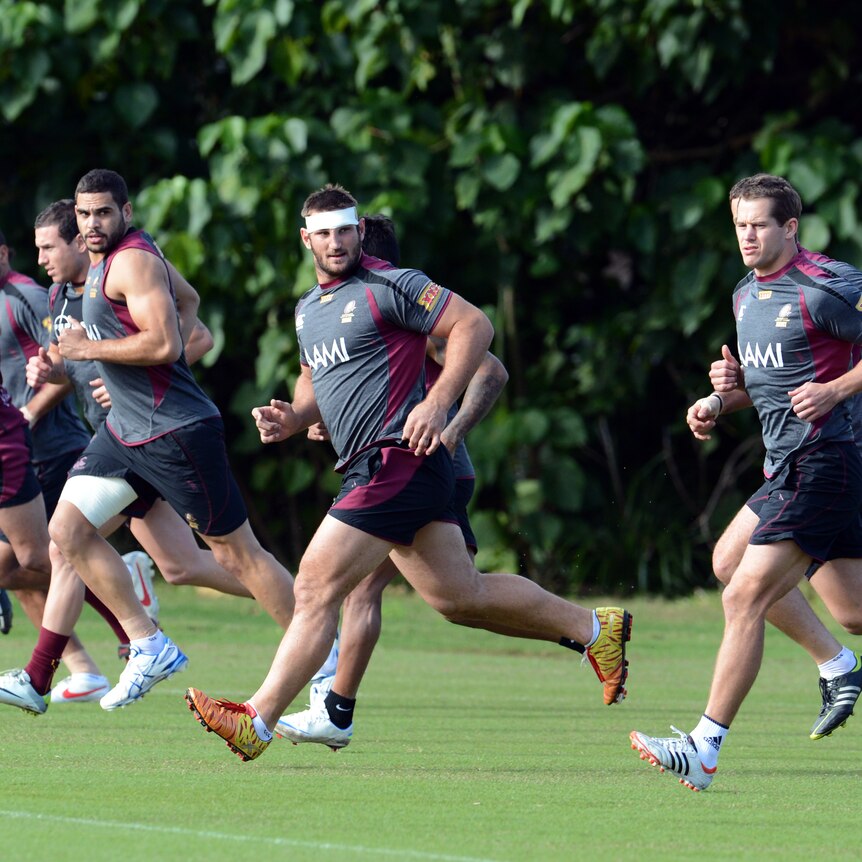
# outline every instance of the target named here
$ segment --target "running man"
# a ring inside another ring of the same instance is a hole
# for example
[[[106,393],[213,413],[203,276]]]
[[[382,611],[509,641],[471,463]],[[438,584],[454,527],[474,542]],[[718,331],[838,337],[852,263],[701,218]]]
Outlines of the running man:
[[[280,717],[275,733],[295,743],[321,743],[336,751],[350,743],[354,728],[354,712],[358,690],[380,635],[383,590],[400,573],[388,557],[349,593],[344,602],[337,665],[326,675],[316,674],[311,681],[308,710]],[[468,551],[475,557],[478,548],[466,511],[475,485],[474,469],[463,438],[488,413],[506,384],[508,376],[504,366],[493,354],[488,353],[465,390],[460,409],[456,404],[450,411],[449,421],[440,439],[452,454],[455,471],[458,518]],[[400,251],[392,221],[385,215],[364,216],[363,252],[399,267]],[[445,340],[429,338],[425,368],[427,389],[433,385],[445,360]],[[315,425],[309,429],[309,438],[317,440],[329,440],[324,427]]]
[[[862,690],[862,659],[836,639],[820,620],[798,588],[794,588],[770,607],[766,619],[807,651],[818,666],[821,707],[809,733],[811,740],[822,739],[844,724],[851,715]],[[688,410],[687,421],[696,439],[708,439],[718,416],[751,406],[751,400],[745,391],[742,369],[726,344],[722,349],[723,358],[711,364],[710,378],[715,390],[712,395],[695,403]],[[851,634],[862,634],[862,566],[858,560],[840,559],[827,562],[812,575],[811,582],[833,617]],[[758,521],[757,515],[746,505],[737,514],[719,538],[713,553],[713,568],[717,578],[725,585],[730,582]],[[836,389],[835,381],[813,385],[790,400],[796,415],[810,422],[817,421],[846,397]],[[862,272],[848,264],[797,246],[800,252],[815,265],[851,282],[862,283]],[[775,182],[774,176],[762,174],[739,181],[729,192],[731,211],[734,216],[740,193],[760,182]],[[857,447],[862,448],[862,398],[848,399]]]
[[[222,420],[216,407],[195,382],[183,352],[183,338],[169,266],[148,236],[132,227],[132,209],[124,179],[112,170],[90,170],[79,182],[74,196],[79,229],[89,252],[91,265],[83,293],[82,322],[70,317],[67,328],[57,334],[57,349],[65,361],[93,360],[112,400],[108,416],[71,472],[48,529],[65,558],[89,587],[102,596],[130,635],[130,657],[117,685],[99,701],[104,709],[111,710],[132,703],[160,681],[185,667],[188,658],[153,623],[138,599],[120,557],[98,530],[140,495],[154,491],[164,498],[209,545],[218,564],[241,582],[284,629],[293,611],[292,577],[258,542],[249,526],[245,507],[227,461]]]
[[[848,407],[843,399],[819,418],[814,417],[826,383],[844,399],[862,389],[858,367],[849,371],[855,344],[862,342],[862,287],[811,261],[796,245],[802,206],[798,193],[783,178],[758,176],[741,185],[734,221],[742,260],[752,270],[734,290],[733,307],[747,394],[759,414],[766,451],[764,484],[747,502],[757,520],[745,551],[724,593],[725,632],[717,658],[705,712],[691,734],[676,730],[677,737],[660,738],[633,731],[630,743],[643,759],[678,776],[681,783],[694,790],[705,790],[713,780],[720,751],[732,723],[755,679],[762,661],[765,620],[770,608],[827,560],[862,557],[862,458],[855,444]],[[709,396],[716,414],[724,407],[722,395]]]
[[[478,573],[465,546],[454,504],[455,479],[451,456],[441,441],[449,409],[456,402],[487,352],[494,330],[483,312],[417,270],[397,270],[362,253],[363,226],[355,199],[341,187],[330,185],[308,197],[303,208],[302,241],[312,254],[318,282],[297,304],[296,321],[302,367],[292,403],[276,401],[252,411],[263,443],[277,443],[323,419],[338,455],[337,470],[344,474],[341,490],[302,558],[296,582],[296,611],[262,686],[244,703],[216,700],[191,687],[186,694],[190,709],[204,726],[218,734],[243,761],[257,758],[269,746],[276,721],[323,662],[336,634],[339,609],[346,594],[389,556],[419,594],[450,621],[500,631],[534,634],[550,632],[583,644],[603,685],[607,705],[624,699],[627,670],[624,647],[630,636],[631,616],[621,608],[586,609],[557,597],[522,576]],[[435,385],[426,394],[424,366],[428,334],[447,339],[447,360]]]

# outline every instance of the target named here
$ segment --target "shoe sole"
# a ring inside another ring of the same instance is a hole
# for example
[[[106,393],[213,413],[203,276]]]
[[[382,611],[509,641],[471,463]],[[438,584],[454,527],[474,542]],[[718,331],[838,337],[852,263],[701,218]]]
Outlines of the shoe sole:
[[[142,692],[138,696],[110,706],[101,706],[106,711],[113,711],[117,709],[124,708],[139,701],[154,688],[157,684],[186,669],[188,664],[188,656],[183,656],[184,661],[163,675],[153,681],[146,691]]]
[[[39,711],[30,707],[29,706],[17,703],[10,703],[7,701],[1,701],[2,705],[7,705],[19,709],[29,715],[36,716],[43,715],[47,710],[47,704],[45,710]]]
[[[631,639],[633,623],[633,617],[629,612],[623,611],[623,628],[620,646],[622,667],[618,687],[614,699],[610,701],[607,705],[612,705],[620,703],[624,700],[628,693],[625,684],[627,680],[629,671],[629,663],[626,657],[626,645]]]
[[[848,720],[853,714],[851,711],[850,715],[846,716],[843,720],[824,732],[812,731],[809,738],[814,741],[831,736],[833,732],[845,726]]]
[[[226,746],[244,762],[248,762],[254,759],[218,733],[218,731],[211,727],[196,705],[193,697],[188,690],[183,698],[188,702],[188,707],[202,727],[209,733],[214,733],[225,742]]]
[[[646,761],[652,766],[658,768],[661,773],[666,773],[666,769],[651,751],[640,743],[637,737],[637,733],[633,731],[630,735],[631,748],[639,753],[640,759]],[[695,792],[700,792],[703,790],[695,786],[681,777],[678,778],[679,783],[689,789]]]
[[[300,741],[294,740],[279,730],[277,725],[274,734],[278,739],[289,741],[294,746],[301,744],[312,743],[322,744],[329,748],[332,752],[336,753],[349,745],[349,741],[341,744],[335,744],[328,742],[324,742],[313,739],[304,739]]]

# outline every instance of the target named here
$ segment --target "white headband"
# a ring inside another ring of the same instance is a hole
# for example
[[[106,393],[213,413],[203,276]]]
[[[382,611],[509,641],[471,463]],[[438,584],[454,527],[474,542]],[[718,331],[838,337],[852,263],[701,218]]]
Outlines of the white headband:
[[[348,225],[358,225],[357,211],[355,205],[344,209],[315,213],[306,217],[306,231],[311,232],[336,228]]]

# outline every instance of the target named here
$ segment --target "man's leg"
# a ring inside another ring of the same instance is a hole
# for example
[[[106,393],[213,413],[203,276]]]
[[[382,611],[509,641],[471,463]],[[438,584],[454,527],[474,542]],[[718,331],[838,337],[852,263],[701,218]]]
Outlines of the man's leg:
[[[766,620],[805,649],[818,665],[827,662],[842,652],[843,646],[829,631],[816,614],[797,586],[795,587],[768,609]],[[713,551],[713,569],[718,580],[726,585],[730,583],[742,559],[758,521],[758,516],[746,505],[737,514],[722,534]],[[862,609],[862,594],[856,605]],[[859,615],[860,631],[862,631],[862,614]],[[860,582],[862,582],[862,570],[860,570]]]
[[[862,658],[847,647],[843,647],[841,651],[819,665],[820,672],[821,710],[811,729],[810,737],[815,740],[828,736],[836,729],[845,725],[848,718],[853,715],[855,706],[862,692]],[[835,620],[852,634],[862,634],[862,559],[843,558],[830,561],[819,568],[809,580]]]
[[[334,674],[319,680],[313,677],[310,689],[308,709],[283,716],[277,721],[276,734],[296,744],[311,742],[327,745],[335,750],[348,745],[352,736],[353,714],[358,690],[380,635],[382,592],[399,572],[388,557],[349,593],[343,604],[338,658]]]
[[[268,552],[262,549],[247,520],[238,528],[225,536],[201,536],[211,548],[217,564],[244,586],[280,627],[286,629],[290,623],[294,610],[293,579],[289,572]]]
[[[128,505],[135,494],[122,481],[77,475],[69,480],[50,524],[50,534],[65,558],[78,573],[84,582],[113,613],[130,637],[130,656],[116,686],[100,699],[101,706],[108,711],[128,705],[143,696],[155,684],[184,669],[189,660],[154,624],[137,598],[127,567],[117,552],[99,533],[98,528],[82,513],[82,508],[89,510],[95,497],[97,515],[90,515],[100,526]]]
[[[279,717],[307,683],[328,655],[337,630],[339,608],[344,598],[357,583],[385,559],[392,544],[378,539],[327,515],[313,537],[301,561],[295,584],[296,605],[292,621],[281,641],[270,669],[263,683],[245,704],[216,701],[194,688],[189,689],[186,696],[191,708],[202,724],[226,740],[230,748],[244,760],[254,759],[266,749]]]
[[[135,518],[130,521],[131,532],[153,560],[165,581],[173,585],[191,585],[209,588],[227,594],[253,599],[252,593],[234,576],[218,565],[212,552],[199,547],[189,526],[165,500],[158,500],[143,519]]]
[[[634,730],[630,735],[632,748],[653,765],[678,775],[681,783],[694,790],[702,790],[709,786],[716,770],[720,750],[732,722],[754,682],[762,662],[766,614],[769,607],[790,591],[805,574],[811,560],[791,539],[764,545],[749,545],[729,585],[722,595],[725,617],[725,630],[717,658],[706,709],[695,729],[689,735],[673,727],[679,738],[650,737]]]
[[[405,578],[429,604],[449,620],[492,630],[507,630],[521,632],[528,636],[543,634],[549,639],[569,638],[584,645],[593,640],[593,615],[590,610],[553,595],[528,579],[512,574],[480,574],[476,569],[455,525],[434,521],[419,531],[412,546],[393,548],[392,559]]]

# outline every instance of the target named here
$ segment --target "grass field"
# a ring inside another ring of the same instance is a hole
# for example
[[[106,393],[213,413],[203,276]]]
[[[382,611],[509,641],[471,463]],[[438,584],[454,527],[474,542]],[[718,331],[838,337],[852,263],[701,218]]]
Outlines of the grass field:
[[[354,741],[337,755],[320,746],[293,746],[277,740],[260,760],[244,764],[195,722],[181,698],[186,685],[239,700],[251,692],[270,662],[279,632],[250,602],[162,586],[163,624],[192,658],[188,671],[157,686],[142,702],[114,714],[94,705],[54,706],[41,718],[0,707],[2,771],[0,860],[296,860],[421,860],[429,862],[519,862],[523,860],[667,860],[860,859],[858,810],[862,795],[862,715],[829,738],[813,743],[806,736],[820,705],[815,668],[798,649],[770,631],[762,674],[732,730],[712,789],[696,795],[642,762],[627,744],[631,728],[667,736],[671,722],[688,731],[702,710],[722,623],[718,597],[709,594],[677,603],[637,600],[628,604],[635,616],[628,701],[605,708],[598,681],[575,653],[548,644],[510,640],[445,624],[413,596],[392,591],[384,605],[384,633],[359,699]],[[113,680],[119,672],[114,646],[88,608],[79,631]],[[34,634],[19,614],[12,634],[0,640],[0,667],[21,666],[32,649]]]

